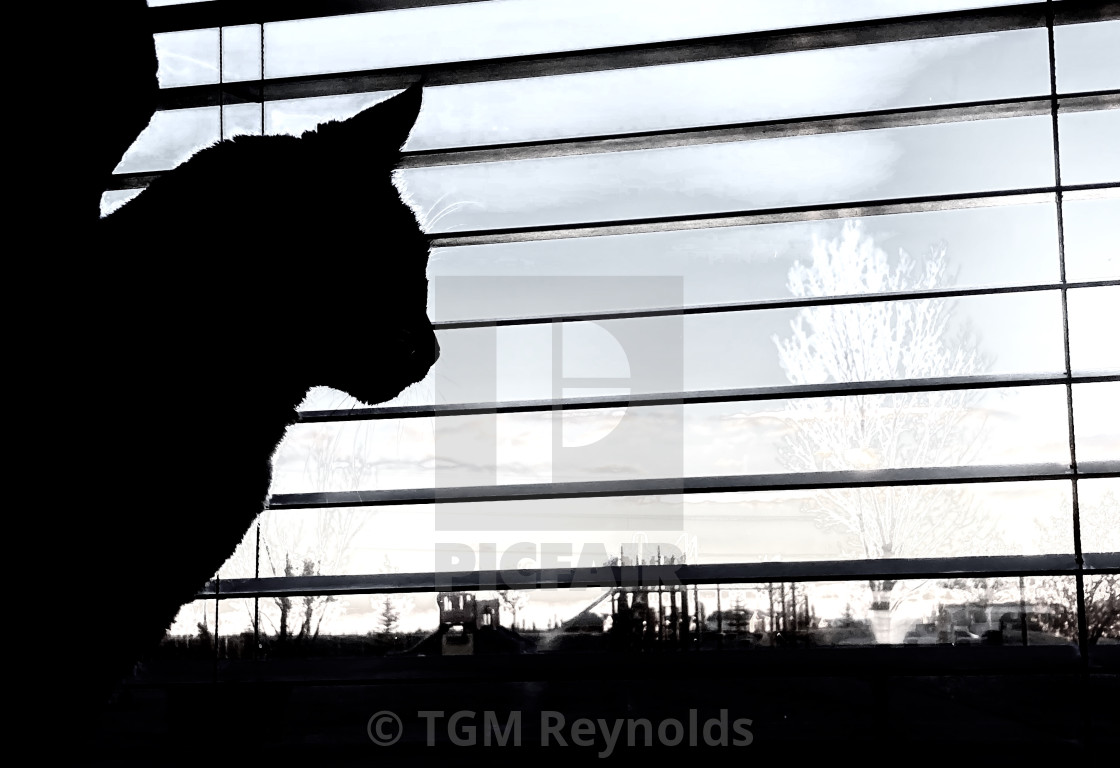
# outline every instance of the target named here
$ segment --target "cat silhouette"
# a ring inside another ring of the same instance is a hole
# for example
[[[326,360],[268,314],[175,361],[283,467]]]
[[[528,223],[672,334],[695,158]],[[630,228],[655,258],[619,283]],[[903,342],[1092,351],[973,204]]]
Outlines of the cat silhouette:
[[[59,169],[48,206],[35,214],[59,255],[56,275],[43,268],[42,310],[58,321],[37,339],[49,353],[31,367],[40,397],[56,406],[35,438],[38,452],[65,450],[68,466],[50,490],[64,492],[66,515],[44,537],[63,580],[54,599],[65,600],[63,621],[70,643],[63,653],[62,672],[74,694],[103,700],[137,660],[155,648],[178,613],[229,557],[263,508],[271,481],[271,457],[310,387],[325,386],[344,391],[366,405],[383,402],[424,378],[440,351],[426,312],[428,242],[393,183],[392,174],[422,103],[419,83],[343,122],[328,122],[300,136],[240,136],[203,149],[112,214],[100,219],[97,202],[122,154],[150,119],[156,95],[156,58],[144,2],[93,4],[64,33],[71,70],[71,107],[92,124],[51,157]],[[62,109],[56,116],[78,131]]]

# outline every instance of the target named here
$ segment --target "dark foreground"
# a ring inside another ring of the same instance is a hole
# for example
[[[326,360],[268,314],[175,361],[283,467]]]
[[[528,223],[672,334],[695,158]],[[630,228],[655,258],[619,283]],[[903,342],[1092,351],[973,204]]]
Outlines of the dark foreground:
[[[909,762],[927,757],[961,765],[1006,763],[1007,759],[1092,758],[1120,751],[1120,646],[1097,648],[1085,666],[1074,647],[931,647],[852,647],[665,654],[531,654],[500,656],[416,657],[151,662],[119,692],[89,744],[89,761],[97,765],[230,764],[244,760],[262,764],[361,765],[446,761],[459,765],[531,763],[546,756],[570,761],[635,758],[688,763],[766,758],[855,758],[868,764]]]

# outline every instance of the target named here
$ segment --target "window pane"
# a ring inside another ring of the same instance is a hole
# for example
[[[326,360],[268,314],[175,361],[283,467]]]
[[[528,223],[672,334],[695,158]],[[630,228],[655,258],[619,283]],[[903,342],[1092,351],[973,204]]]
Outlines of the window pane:
[[[197,30],[191,30],[154,34],[156,52],[159,63],[158,72],[159,85],[163,88],[218,83],[219,33],[217,28]]]
[[[1120,386],[1120,382],[1101,382],[1074,385],[1073,390],[1077,448],[1078,461],[1120,461]]]
[[[129,189],[125,190],[113,190],[107,191],[102,194],[100,210],[103,217],[108,215],[119,208],[142,192],[142,189]]]
[[[1050,121],[1044,116],[1036,116],[784,138],[654,150],[403,170],[401,177],[428,232],[440,232],[710,213],[726,211],[1042,186],[1053,183]]]
[[[973,373],[1055,373],[1064,369],[1060,296],[1045,292],[961,298],[956,300],[931,300],[927,303],[893,302],[800,310],[772,310],[688,316],[683,319],[684,389],[698,390],[780,385],[801,382],[876,380],[886,378],[962,375],[969,367],[945,357],[914,354],[919,347],[910,347],[906,363],[891,358],[884,328],[897,322],[916,322],[922,314],[942,325],[921,334],[942,353],[955,348],[969,326],[978,334],[978,342],[967,344],[984,358]],[[555,396],[551,364],[552,328],[532,326],[439,331],[442,353],[425,386],[418,386],[396,404],[416,403],[438,395],[438,402],[487,402],[496,399],[546,399]],[[615,383],[634,392],[660,392],[681,375],[672,345],[680,318],[598,321],[605,333],[586,333],[586,354],[605,363],[623,353],[646,362],[644,346],[621,350],[617,338],[650,338],[666,356],[665,364],[653,360],[641,374]],[[783,371],[775,339],[791,339],[801,311],[809,344],[818,345],[828,354],[806,352],[795,369]],[[857,353],[850,364],[840,362],[843,350],[855,347]],[[604,367],[597,375],[610,376]]]
[[[796,401],[732,403],[685,407],[685,475],[713,475],[873,469],[903,467],[1068,462],[1068,433],[1063,389],[1059,387],[1028,387],[998,390],[824,398]],[[636,444],[633,456],[618,457],[640,466],[641,450]],[[626,426],[640,433],[640,423]],[[532,445],[524,434],[525,452]]]
[[[223,138],[230,138],[237,135],[261,135],[261,109],[259,104],[237,104],[223,106]]]
[[[796,263],[809,264],[826,257],[830,246],[837,249],[835,265],[852,271],[849,279],[820,285],[822,295],[831,295],[926,288],[1046,283],[1058,281],[1056,218],[1052,202],[814,221],[808,221],[433,249],[429,262],[430,316],[437,321],[536,316],[551,314],[654,308],[654,299],[628,277],[681,276],[686,306],[791,298],[797,278]],[[845,226],[857,226],[868,248],[844,240]],[[881,270],[879,275],[858,270],[861,253]]]
[[[1059,114],[1059,133],[1061,152],[1062,179],[1064,184],[1082,184],[1112,182],[1120,181],[1120,146],[1115,137],[1120,135],[1120,109],[1111,109]]]
[[[1120,221],[1120,193],[1113,191],[1110,195],[1094,199],[1071,199],[1068,195],[1063,202],[1065,251],[1067,279],[1074,280],[1120,279],[1120,250],[1115,243],[1114,222]]]
[[[405,148],[414,150],[658,130],[1033,95],[1049,90],[1045,31],[1040,29],[809,51],[600,72],[432,88],[425,90],[425,109]]]
[[[912,0],[903,7],[887,0],[862,0],[842,4],[812,0],[778,3],[731,0],[696,0],[686,9],[668,0],[511,0],[499,3],[475,3],[266,24],[266,76],[273,77],[392,67],[602,47],[868,19],[1013,4],[1027,0]],[[331,45],[314,44],[321,39],[331,39]]]
[[[1064,387],[1025,387],[1008,389],[704,404],[677,406],[575,410],[555,415],[551,412],[443,417],[433,426],[430,419],[292,426],[275,457],[272,493],[616,480],[678,476],[713,476],[1030,463],[1069,463],[1069,446]]]
[[[1079,481],[1078,490],[1082,548],[1084,552],[1120,552],[1120,478],[1094,478]]]
[[[404,148],[419,150],[670,129],[1034,95],[1046,92],[1049,86],[1045,30],[1037,29],[808,51],[566,75],[426,88],[423,111]],[[356,113],[362,106],[390,95],[386,92],[301,99],[268,104],[269,112],[321,115],[321,119],[336,119]],[[302,131],[315,125],[315,121],[301,121]],[[738,95],[728,100],[729,89]]]
[[[1120,88],[1120,19],[1090,23],[1055,26],[1054,34],[1057,76],[1059,90],[1066,93]]]
[[[1120,346],[1116,342],[1116,329],[1120,327],[1120,286],[1091,287],[1069,290],[1068,300],[1071,363],[1074,371],[1120,371]]]
[[[698,554],[688,562],[716,563],[871,559],[875,558],[1064,553],[1072,552],[1072,528],[1067,482],[1033,482],[800,492],[778,492],[692,496],[685,497],[685,540],[694,544]],[[465,541],[489,541],[490,530],[462,534]],[[668,535],[650,532],[649,541],[663,541]]]
[[[646,563],[660,551],[664,560],[697,564],[864,560],[883,557],[916,557],[1060,554],[1073,552],[1069,482],[1035,481],[812,491],[692,494],[681,497],[614,497],[481,503],[397,506],[340,510],[270,510],[262,516],[261,576],[283,575],[288,560],[298,572],[309,558],[321,574],[417,573],[532,568],[597,567],[622,553],[632,565],[638,552]],[[348,527],[316,524],[319,516],[349,515]]]
[[[116,168],[115,173],[145,172],[170,169],[182,162],[201,149],[218,141],[220,137],[219,113],[217,106],[169,111],[157,111],[148,125],[128,150]]]
[[[223,82],[230,82],[259,79],[261,75],[260,34],[260,25],[251,24],[223,28],[222,35],[223,55],[222,59],[223,75]]]

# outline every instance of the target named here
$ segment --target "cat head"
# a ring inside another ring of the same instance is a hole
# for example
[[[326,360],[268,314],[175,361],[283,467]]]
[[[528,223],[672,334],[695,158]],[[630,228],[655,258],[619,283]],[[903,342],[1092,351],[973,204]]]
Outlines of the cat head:
[[[422,106],[422,86],[417,84],[347,120],[322,123],[316,131],[303,134],[307,158],[330,167],[350,167],[358,160],[366,181],[355,180],[349,190],[353,195],[337,203],[342,211],[319,210],[319,218],[326,223],[345,210],[350,223],[342,228],[357,235],[356,239],[336,241],[338,249],[349,251],[346,260],[353,271],[339,273],[333,281],[335,316],[347,325],[339,329],[345,349],[334,346],[333,360],[324,362],[320,384],[341,390],[368,405],[393,398],[406,387],[423,379],[439,354],[439,346],[427,315],[427,240],[416,221],[415,216],[391,181],[400,157],[400,147],[405,143]],[[369,368],[359,363],[363,358],[373,364]]]
[[[111,252],[128,251],[120,269],[147,282],[130,298],[144,317],[168,320],[168,365],[174,364],[175,337],[207,354],[205,368],[249,381],[265,360],[277,385],[288,391],[324,386],[344,391],[366,404],[384,402],[425,377],[440,352],[427,313],[427,239],[393,182],[393,174],[421,107],[422,87],[418,84],[348,119],[326,123],[300,136],[239,136],[202,151],[156,181],[144,193],[102,221]]]

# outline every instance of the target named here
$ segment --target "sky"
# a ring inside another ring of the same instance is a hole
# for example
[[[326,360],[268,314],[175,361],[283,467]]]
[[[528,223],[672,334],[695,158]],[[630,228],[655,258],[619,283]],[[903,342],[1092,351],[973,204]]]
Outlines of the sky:
[[[426,232],[436,234],[957,193],[981,193],[1054,185],[1050,117],[1046,114],[867,130],[733,135],[715,143],[514,161],[404,168],[396,178]],[[951,269],[935,286],[1024,285],[1059,281],[1056,198],[1043,194],[995,198],[954,210],[434,248],[429,262],[431,318],[448,321],[789,298],[793,271],[851,227],[892,266],[909,257],[920,271],[941,248]],[[706,126],[1049,94],[1046,31],[1033,29],[429,89],[406,151]],[[552,413],[307,425],[293,427],[275,455],[274,493],[791,471],[781,452],[804,419],[822,419],[791,400],[573,412],[554,423]],[[688,551],[690,563],[861,556],[842,535],[814,523],[812,493],[786,492],[695,497],[537,502],[452,510],[415,506],[324,512],[267,512],[261,521],[265,541],[319,559],[323,573],[439,570],[450,548],[494,543],[501,551],[520,541],[570,545],[572,565],[646,540]],[[497,1],[266,25],[264,75],[279,77],[596,47],[893,15],[899,5],[883,0],[787,3],[697,0],[687,6],[656,0]],[[777,345],[794,335],[799,310],[776,309],[667,318],[564,324],[440,331],[443,356],[427,379],[401,395],[393,404],[487,401],[781,385],[789,382]],[[344,119],[391,92],[227,106],[158,113],[122,161],[118,173],[167,170],[226,133],[300,133],[327,119]],[[1064,371],[1060,293],[1051,290],[942,300],[950,335],[970,330],[985,358],[976,373],[1043,373]],[[1065,388],[1046,386],[979,392],[960,409],[984,448],[961,449],[949,463],[1069,463]],[[1069,551],[1060,531],[1069,509],[1068,483],[1001,483],[967,490],[984,514],[1023,553]],[[1120,219],[1120,193],[1115,189],[1068,193],[1062,206],[1067,280],[1119,280],[1120,268],[1112,223]],[[1062,113],[1062,179],[1067,185],[1120,181],[1120,109]],[[1073,372],[1120,372],[1120,285],[1068,292]],[[1120,21],[1057,28],[1058,90],[1068,93],[1120,88]],[[1073,386],[1080,461],[1120,461],[1120,382]],[[218,82],[217,30],[157,35],[163,87]],[[224,31],[224,81],[260,77],[258,26]],[[588,595],[537,595],[531,614],[538,623],[595,599]],[[912,13],[1015,3],[923,0],[906,4]],[[354,403],[341,392],[312,390],[307,409],[348,408]],[[1083,481],[1083,510],[1120,487],[1111,479]],[[368,624],[375,607],[346,603],[338,628]],[[1086,546],[1119,547],[1089,511]],[[244,550],[222,569],[225,577],[252,575]],[[978,538],[964,554],[994,554],[997,544]],[[207,462],[202,458],[185,479],[205,484]],[[890,466],[907,466],[929,455],[902,452]],[[105,212],[136,193],[106,193]],[[521,526],[528,518],[548,520],[560,530]],[[858,323],[874,323],[875,309],[862,310]]]

